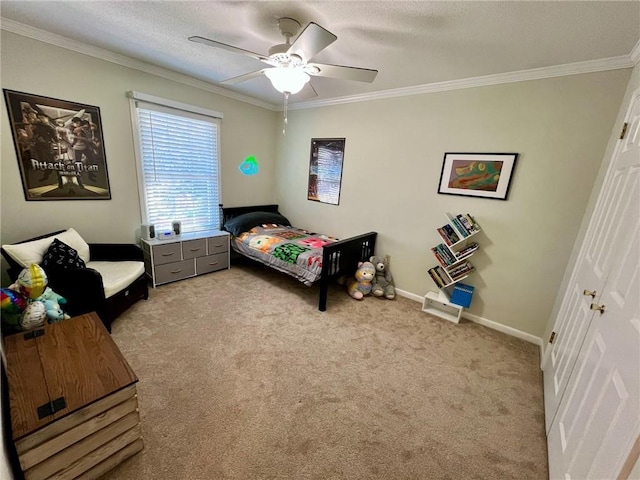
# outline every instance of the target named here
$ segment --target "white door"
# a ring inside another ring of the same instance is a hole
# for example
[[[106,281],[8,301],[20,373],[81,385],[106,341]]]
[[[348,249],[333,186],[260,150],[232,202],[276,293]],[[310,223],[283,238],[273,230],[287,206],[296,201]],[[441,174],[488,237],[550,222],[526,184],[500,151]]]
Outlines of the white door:
[[[640,135],[638,131],[640,124],[640,90],[632,98],[627,117],[628,128],[626,137],[618,145],[606,176],[573,272],[554,327],[555,337],[554,341],[548,348],[548,358],[544,367],[544,390],[546,431],[548,433],[578,356],[593,314],[589,307],[591,303],[600,301],[604,285],[611,270],[611,257],[615,250],[612,246],[617,230],[616,222],[622,221],[620,210],[627,193],[620,188],[633,163],[634,154],[636,161],[640,155],[639,149]]]
[[[556,328],[558,339],[545,370],[545,406],[547,419],[550,478],[595,479],[616,478],[640,432],[640,92],[635,93],[627,119],[629,126],[627,135],[617,148],[578,260],[578,264],[561,310]],[[591,310],[590,305],[605,307],[603,312]],[[584,294],[584,290],[596,291],[594,298]]]

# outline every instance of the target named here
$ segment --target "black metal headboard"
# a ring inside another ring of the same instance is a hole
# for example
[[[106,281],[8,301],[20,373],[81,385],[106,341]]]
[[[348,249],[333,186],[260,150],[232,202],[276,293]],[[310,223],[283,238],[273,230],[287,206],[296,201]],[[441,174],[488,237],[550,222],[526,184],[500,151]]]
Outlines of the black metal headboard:
[[[274,204],[269,205],[246,206],[238,207],[225,207],[221,205],[222,215],[222,229],[224,229],[225,222],[242,214],[261,211],[262,212],[278,212],[278,205]]]

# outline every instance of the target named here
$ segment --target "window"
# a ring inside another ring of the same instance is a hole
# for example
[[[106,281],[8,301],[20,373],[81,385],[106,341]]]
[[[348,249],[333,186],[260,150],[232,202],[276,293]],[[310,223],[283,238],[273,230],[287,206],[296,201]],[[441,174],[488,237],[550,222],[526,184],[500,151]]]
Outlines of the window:
[[[219,148],[220,113],[132,92],[132,108],[134,115],[134,135],[136,146],[143,222],[153,224],[157,231],[170,231],[172,221],[181,221],[182,232],[186,233],[220,228],[219,205],[220,201]]]

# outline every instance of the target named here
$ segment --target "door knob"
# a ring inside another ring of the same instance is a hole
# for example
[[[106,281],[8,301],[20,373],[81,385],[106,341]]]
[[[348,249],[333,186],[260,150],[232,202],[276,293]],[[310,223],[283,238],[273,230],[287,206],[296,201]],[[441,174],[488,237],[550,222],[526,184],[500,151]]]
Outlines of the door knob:
[[[599,305],[595,303],[593,303],[590,305],[590,309],[595,311],[599,311],[601,315],[605,312],[605,305]]]
[[[594,299],[597,294],[597,292],[596,291],[592,291],[584,289],[583,294],[585,296],[590,296]]]

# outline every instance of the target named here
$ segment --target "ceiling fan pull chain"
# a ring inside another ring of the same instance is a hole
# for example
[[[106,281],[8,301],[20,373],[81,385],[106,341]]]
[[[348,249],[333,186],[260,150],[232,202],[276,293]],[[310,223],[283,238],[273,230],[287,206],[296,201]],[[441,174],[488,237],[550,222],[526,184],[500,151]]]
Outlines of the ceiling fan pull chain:
[[[284,105],[283,112],[284,110],[283,129],[283,136],[286,135],[286,131],[288,112],[288,106],[289,92],[284,92]]]

